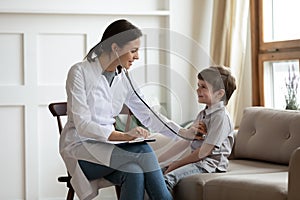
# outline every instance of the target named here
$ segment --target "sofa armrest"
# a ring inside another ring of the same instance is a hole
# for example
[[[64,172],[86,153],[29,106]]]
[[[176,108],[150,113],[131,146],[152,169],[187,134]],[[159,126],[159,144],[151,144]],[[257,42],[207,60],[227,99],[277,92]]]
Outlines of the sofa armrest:
[[[299,199],[300,178],[300,147],[299,147],[295,150],[294,150],[291,156],[289,164],[289,168],[288,183],[288,200],[295,200]]]
[[[234,132],[233,137],[234,135],[234,142],[233,146],[232,151],[229,157],[230,160],[235,158],[234,151],[236,138],[238,133],[238,129],[235,129]]]

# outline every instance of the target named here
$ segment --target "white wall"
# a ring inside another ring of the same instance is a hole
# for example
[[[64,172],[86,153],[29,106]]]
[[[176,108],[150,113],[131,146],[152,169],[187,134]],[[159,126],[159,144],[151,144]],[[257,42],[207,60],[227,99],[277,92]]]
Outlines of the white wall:
[[[187,1],[173,0],[170,3],[170,29],[172,30],[171,45],[170,49],[176,53],[171,54],[170,64],[173,74],[170,75],[170,88],[176,90],[174,93],[178,95],[178,99],[173,98],[170,103],[172,113],[170,117],[176,121],[184,121],[188,119],[194,119],[199,110],[202,106],[198,104],[196,95],[197,81],[197,75],[203,68],[208,66],[211,61],[209,55],[209,47],[213,1],[209,0],[191,0]],[[177,79],[173,77],[179,77]],[[194,109],[198,107],[199,109]]]
[[[141,49],[141,58],[132,70],[150,102],[158,102],[167,107],[166,114],[179,123],[195,117],[197,104],[195,93],[196,83],[196,75],[201,64],[205,65],[209,60],[202,51],[198,42],[208,51],[209,31],[199,33],[199,29],[210,30],[209,25],[211,4],[209,0],[190,0],[186,1],[176,0],[112,0],[108,1],[104,0],[1,0],[0,5],[0,98],[1,143],[0,152],[2,160],[0,175],[1,199],[65,199],[66,187],[62,184],[57,183],[57,177],[65,173],[65,169],[58,152],[58,134],[55,119],[50,115],[47,106],[50,102],[66,100],[64,85],[67,72],[71,65],[81,60],[88,50],[99,40],[104,29],[112,20],[125,17],[144,30],[146,36],[143,42],[144,48]],[[112,188],[101,194],[101,199],[115,199],[114,192]],[[192,24],[193,18],[197,17],[197,24]],[[146,49],[150,46],[155,48]]]

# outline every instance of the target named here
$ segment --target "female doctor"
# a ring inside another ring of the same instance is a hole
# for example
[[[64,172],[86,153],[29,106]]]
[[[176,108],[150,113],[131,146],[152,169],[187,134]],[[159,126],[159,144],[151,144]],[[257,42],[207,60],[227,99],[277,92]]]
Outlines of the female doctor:
[[[146,191],[150,199],[164,200],[173,199],[167,188],[156,157],[148,143],[122,144],[112,144],[112,141],[129,141],[139,137],[148,137],[149,132],[141,127],[137,127],[127,132],[119,132],[114,129],[114,117],[118,115],[125,103],[136,117],[147,127],[154,131],[167,135],[173,135],[147,108],[134,93],[126,76],[127,71],[135,60],[139,58],[138,54],[142,32],[128,21],[121,19],[110,24],[106,29],[100,42],[91,49],[84,60],[72,66],[69,71],[66,83],[68,119],[60,138],[60,153],[72,178],[71,183],[79,199],[91,199],[98,195],[98,188],[105,187],[105,181],[121,186],[120,199],[142,200]],[[176,132],[180,131],[180,126],[160,115],[163,120]],[[137,92],[143,99],[143,96],[137,88]]]

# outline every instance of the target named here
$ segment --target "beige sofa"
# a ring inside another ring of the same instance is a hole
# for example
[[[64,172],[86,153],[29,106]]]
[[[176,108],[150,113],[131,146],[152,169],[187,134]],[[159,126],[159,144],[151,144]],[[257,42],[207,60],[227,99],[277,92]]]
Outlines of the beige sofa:
[[[296,111],[275,110],[263,107],[250,107],[245,109],[239,129],[236,134],[235,145],[230,160],[228,172],[224,173],[202,174],[191,176],[180,181],[175,188],[175,200],[246,200],[300,200],[300,112]]]

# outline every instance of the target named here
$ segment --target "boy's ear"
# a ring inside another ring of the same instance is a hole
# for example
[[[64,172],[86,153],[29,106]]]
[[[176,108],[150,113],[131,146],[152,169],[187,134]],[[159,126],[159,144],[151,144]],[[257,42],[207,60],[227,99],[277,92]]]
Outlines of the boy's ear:
[[[217,91],[217,95],[219,99],[222,99],[225,94],[225,90],[224,89],[220,89]]]

